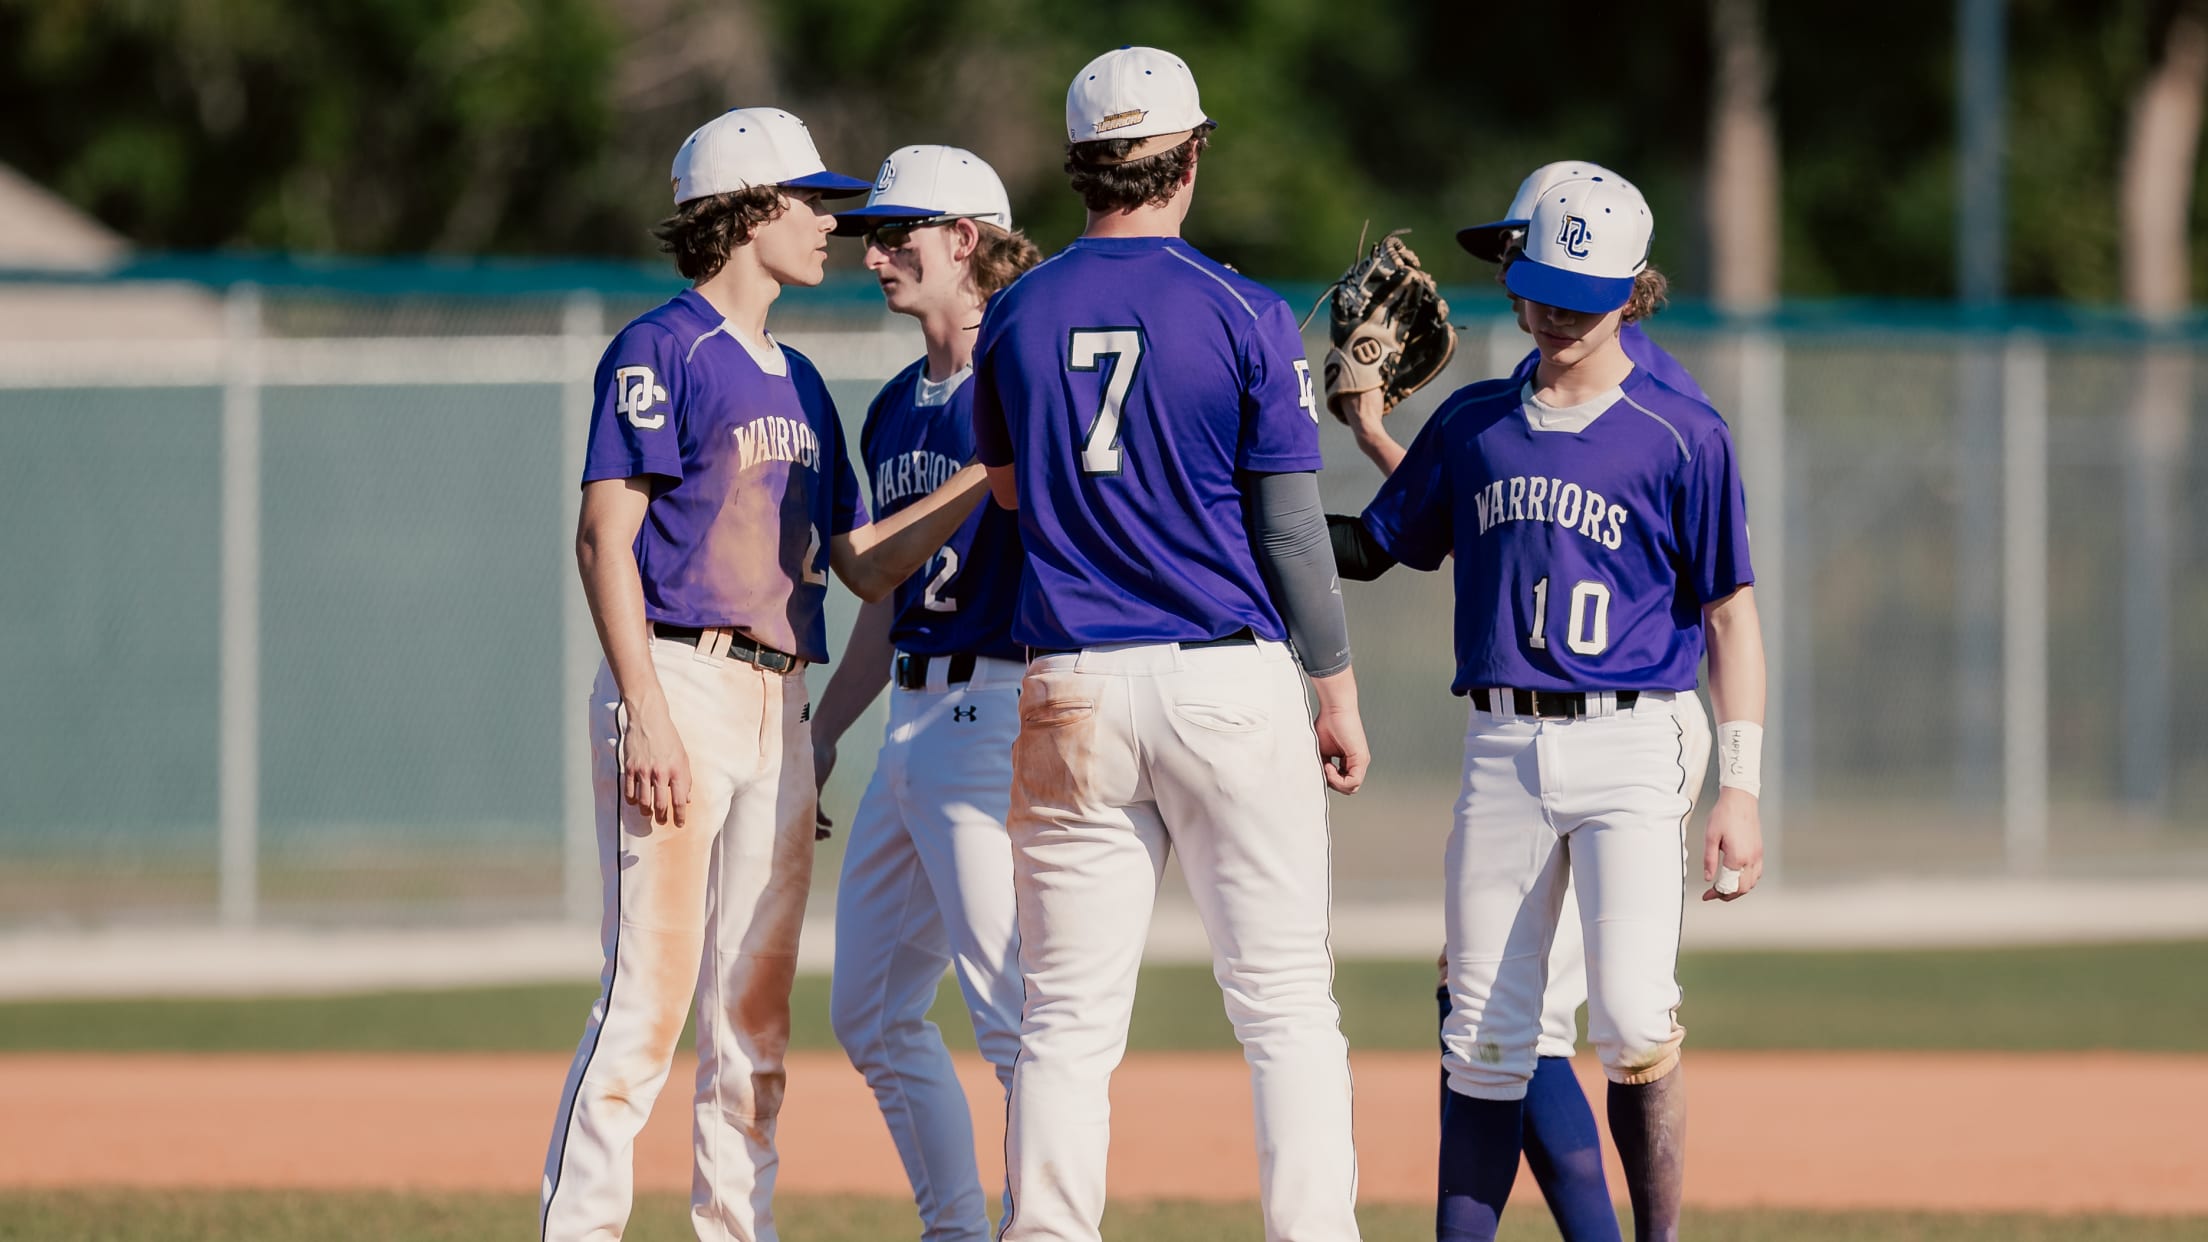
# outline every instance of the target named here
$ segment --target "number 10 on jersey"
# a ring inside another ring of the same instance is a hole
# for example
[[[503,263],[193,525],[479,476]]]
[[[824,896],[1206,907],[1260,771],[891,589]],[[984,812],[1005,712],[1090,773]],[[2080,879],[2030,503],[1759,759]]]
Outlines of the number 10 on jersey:
[[[1611,593],[1606,584],[1596,580],[1582,580],[1574,585],[1570,595],[1566,645],[1575,655],[1599,655],[1608,645],[1608,615]],[[1531,648],[1546,650],[1548,645],[1545,631],[1550,579],[1544,575],[1533,586],[1533,618],[1528,644]]]
[[[1127,401],[1144,348],[1144,338],[1140,328],[1073,329],[1069,339],[1068,370],[1091,373],[1107,366],[1104,360],[1110,357],[1100,405],[1080,444],[1080,470],[1088,474],[1117,474],[1121,468],[1121,425]]]

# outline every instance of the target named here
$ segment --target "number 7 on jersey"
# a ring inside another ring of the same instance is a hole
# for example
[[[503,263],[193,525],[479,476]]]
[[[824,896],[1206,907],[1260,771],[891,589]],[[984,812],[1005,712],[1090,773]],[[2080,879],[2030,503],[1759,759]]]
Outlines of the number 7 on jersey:
[[[1080,468],[1086,474],[1117,474],[1121,467],[1120,433],[1125,404],[1145,345],[1140,328],[1112,328],[1108,329],[1076,329],[1070,334],[1068,370],[1091,373],[1103,367],[1105,357],[1114,359],[1104,384],[1101,405],[1081,443]]]

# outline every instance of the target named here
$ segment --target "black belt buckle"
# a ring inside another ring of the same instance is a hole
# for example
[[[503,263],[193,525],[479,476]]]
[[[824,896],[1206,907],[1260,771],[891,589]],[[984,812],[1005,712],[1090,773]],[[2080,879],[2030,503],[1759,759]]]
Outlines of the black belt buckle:
[[[1514,703],[1522,714],[1547,719],[1573,719],[1585,715],[1585,695],[1575,692],[1569,692],[1528,690],[1514,693],[1514,697],[1521,692],[1524,696],[1522,704]]]
[[[1512,707],[1518,714],[1546,719],[1582,719],[1589,715],[1587,693],[1574,691],[1545,691],[1513,689],[1508,692],[1512,700]],[[1639,696],[1639,691],[1613,691],[1614,706],[1621,709],[1631,706]]]
[[[728,655],[732,658],[753,664],[767,671],[782,674],[792,671],[798,663],[796,656],[732,635]]]

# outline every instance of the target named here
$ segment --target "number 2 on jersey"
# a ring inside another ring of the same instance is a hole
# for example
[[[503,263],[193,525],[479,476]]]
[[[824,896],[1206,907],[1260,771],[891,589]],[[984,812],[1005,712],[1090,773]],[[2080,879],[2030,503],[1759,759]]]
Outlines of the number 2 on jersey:
[[[1143,332],[1137,328],[1077,329],[1070,334],[1068,368],[1076,372],[1094,372],[1103,367],[1105,357],[1114,359],[1105,382],[1100,407],[1080,446],[1080,470],[1088,474],[1117,474],[1121,468],[1120,431],[1125,405],[1144,347]]]
[[[1582,580],[1574,585],[1570,598],[1566,645],[1576,655],[1599,655],[1608,645],[1607,617],[1611,594],[1606,584],[1595,580]],[[1527,645],[1535,649],[1547,649],[1545,630],[1549,580],[1545,575],[1534,584],[1533,622]]]
[[[954,612],[958,606],[955,599],[943,596],[940,592],[956,574],[959,566],[958,554],[951,548],[947,546],[938,551],[942,566],[924,587],[922,602],[925,610],[940,612]]]

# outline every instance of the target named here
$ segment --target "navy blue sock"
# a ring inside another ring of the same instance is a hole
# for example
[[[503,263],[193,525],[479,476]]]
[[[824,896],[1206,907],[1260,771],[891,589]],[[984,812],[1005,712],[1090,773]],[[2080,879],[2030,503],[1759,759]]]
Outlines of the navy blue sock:
[[[1493,1242],[1501,1214],[1518,1171],[1525,1109],[1523,1100],[1482,1100],[1446,1091],[1443,1110],[1436,1229],[1437,1242]]]
[[[1605,1178],[1598,1131],[1591,1107],[1574,1075],[1568,1057],[1540,1057],[1525,1100],[1524,1145],[1526,1159],[1555,1218],[1564,1242],[1620,1242],[1620,1229]]]
[[[1447,986],[1443,984],[1437,988],[1437,1001],[1439,1012],[1439,1020],[1444,1028],[1452,1007]],[[1447,1071],[1445,1065],[1440,1072],[1440,1092],[1437,1100],[1445,1114],[1448,1100]]]

